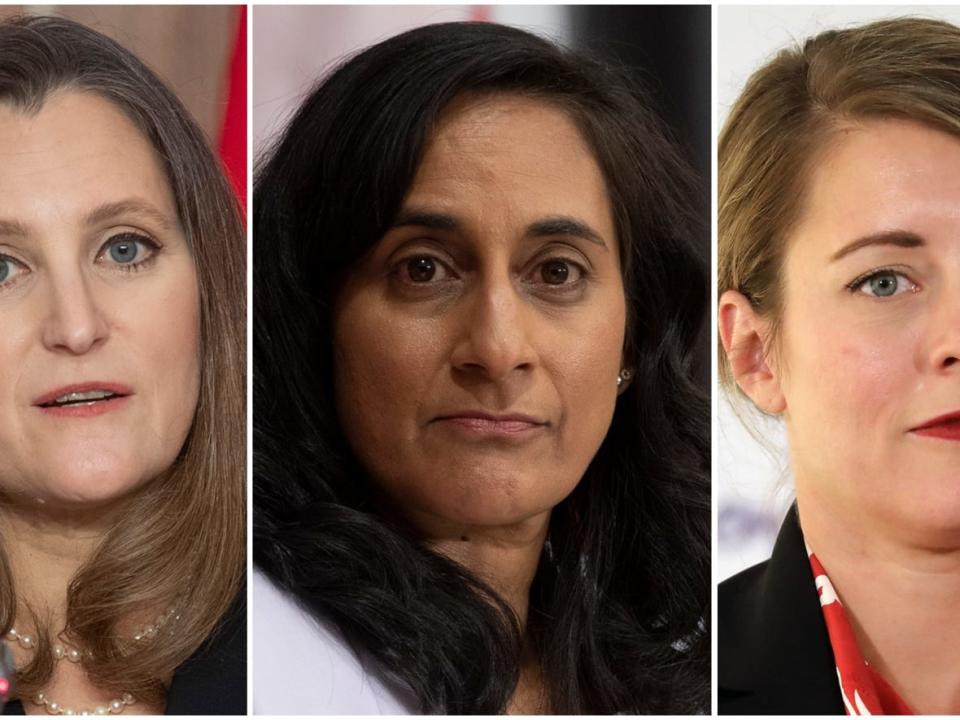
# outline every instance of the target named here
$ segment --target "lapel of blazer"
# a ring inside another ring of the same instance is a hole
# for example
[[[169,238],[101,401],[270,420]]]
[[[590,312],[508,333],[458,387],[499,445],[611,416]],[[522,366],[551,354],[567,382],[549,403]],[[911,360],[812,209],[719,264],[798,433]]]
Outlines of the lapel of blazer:
[[[175,671],[166,699],[166,715],[246,715],[248,711],[247,705],[246,592],[243,588],[214,632],[194,655]]]
[[[795,508],[788,513],[779,533],[770,561],[748,572],[753,574],[740,593],[735,586],[732,593],[720,593],[721,612],[726,622],[721,622],[719,641],[720,652],[718,674],[721,696],[736,699],[734,704],[773,714],[844,714],[845,710],[839,690],[835,663]],[[722,608],[724,602],[732,604],[730,608]]]

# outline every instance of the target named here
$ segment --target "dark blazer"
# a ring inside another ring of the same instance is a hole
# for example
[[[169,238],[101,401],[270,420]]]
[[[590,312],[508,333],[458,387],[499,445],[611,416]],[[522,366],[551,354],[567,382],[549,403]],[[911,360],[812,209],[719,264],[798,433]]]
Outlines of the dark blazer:
[[[246,650],[246,592],[243,590],[215,632],[195,654],[175,671],[166,699],[166,715],[247,715]],[[24,715],[24,710],[21,701],[12,701],[3,710],[3,715]]]
[[[718,706],[720,714],[741,714],[801,715],[846,714],[839,687],[835,663],[795,507],[789,511],[780,531],[770,560],[748,569],[721,583],[718,592]]]

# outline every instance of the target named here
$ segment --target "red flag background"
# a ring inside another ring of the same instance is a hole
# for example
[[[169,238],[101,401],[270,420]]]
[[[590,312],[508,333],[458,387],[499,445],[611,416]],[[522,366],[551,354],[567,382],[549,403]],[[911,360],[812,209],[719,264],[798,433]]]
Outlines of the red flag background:
[[[220,155],[227,173],[245,209],[247,198],[247,9],[245,5],[237,7],[238,15],[237,31],[226,79],[227,99],[220,139]]]

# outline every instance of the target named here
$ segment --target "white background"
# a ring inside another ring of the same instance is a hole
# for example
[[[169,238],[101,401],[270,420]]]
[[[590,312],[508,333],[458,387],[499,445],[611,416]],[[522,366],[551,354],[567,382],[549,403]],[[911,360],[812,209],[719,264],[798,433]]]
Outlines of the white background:
[[[568,12],[564,7],[554,5],[522,6],[429,5],[275,6],[253,6],[253,116],[252,131],[255,162],[271,138],[281,130],[317,82],[351,54],[412,28],[433,23],[482,19],[519,27],[551,38],[562,43],[569,38]]]

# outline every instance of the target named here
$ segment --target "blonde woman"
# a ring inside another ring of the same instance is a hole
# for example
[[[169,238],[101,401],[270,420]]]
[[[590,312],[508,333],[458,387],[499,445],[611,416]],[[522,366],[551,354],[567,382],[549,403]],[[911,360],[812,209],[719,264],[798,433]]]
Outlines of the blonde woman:
[[[142,63],[112,41],[74,22],[49,18],[27,18],[0,23],[0,329],[0,634],[17,670],[8,714],[245,713],[245,612],[240,598],[244,560],[244,232],[233,196],[201,134],[178,101]]]
[[[900,19],[824,33],[782,53],[753,75],[732,111],[719,143],[719,326],[726,383],[762,412],[784,418],[798,501],[785,520],[770,560],[722,583],[719,596],[719,694],[721,714],[959,713],[960,707],[960,475],[960,155],[960,29],[938,20]]]

